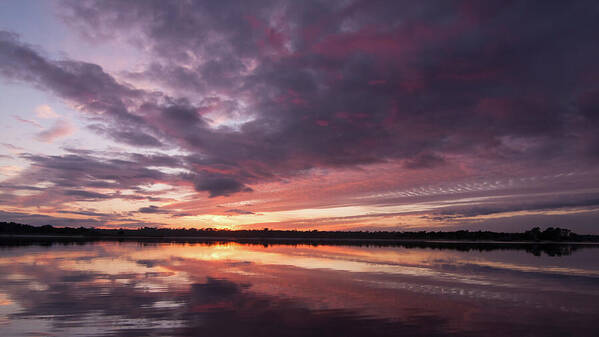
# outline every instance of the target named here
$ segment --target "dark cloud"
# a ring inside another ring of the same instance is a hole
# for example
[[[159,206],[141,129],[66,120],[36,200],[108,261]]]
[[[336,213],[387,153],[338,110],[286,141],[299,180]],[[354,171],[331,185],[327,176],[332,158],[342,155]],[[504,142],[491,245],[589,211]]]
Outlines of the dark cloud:
[[[67,214],[72,214],[88,216],[97,217],[107,217],[112,215],[108,213],[101,213],[93,211],[68,211],[60,210],[56,212],[58,213]]]
[[[168,167],[184,169],[192,173],[173,177],[147,167],[153,165],[141,158],[134,163],[118,163],[68,155],[52,157],[28,156],[38,173],[48,172],[54,181],[66,188],[90,187],[95,183],[124,188],[151,181],[178,179],[213,197],[251,191],[252,184],[299,175],[314,167],[352,167],[401,159],[405,168],[419,170],[455,162],[466,165],[470,175],[486,174],[476,166],[479,159],[525,171],[553,167],[556,162],[569,167],[594,167],[599,142],[595,131],[598,44],[593,43],[599,24],[594,1],[537,3],[521,1],[455,2],[372,1],[349,4],[334,1],[286,2],[261,1],[175,2],[66,1],[60,9],[67,22],[96,44],[123,37],[151,55],[152,62],[142,71],[126,71],[125,78],[131,81],[143,79],[164,88],[164,92],[138,89],[105,72],[99,65],[71,60],[53,61],[9,32],[0,34],[0,73],[8,78],[25,81],[75,103],[93,123],[91,130],[122,143],[143,147],[180,150],[187,154],[166,162]],[[82,166],[90,169],[93,180],[82,177]]]
[[[476,207],[450,207],[446,210],[441,211],[432,216],[423,216],[432,220],[441,221],[451,220],[460,221],[467,217],[472,217],[512,212],[527,211],[553,210],[577,208],[586,208],[599,205],[599,197],[596,195],[586,195],[580,196],[572,195],[568,195],[560,198],[561,199],[554,198],[542,200],[521,200],[517,203],[512,200],[495,202],[487,202],[488,205]],[[592,209],[588,209],[589,212],[595,211]]]
[[[5,190],[23,190],[40,191],[44,189],[40,187],[22,185],[6,184],[0,184],[0,189]]]
[[[225,211],[227,213],[234,214],[247,215],[251,215],[255,214],[254,212],[245,210],[237,209],[230,209]]]
[[[106,199],[110,198],[110,196],[105,194],[95,192],[80,190],[66,190],[65,189],[64,194],[68,196],[73,196],[80,197],[83,199]]]
[[[404,167],[411,169],[433,168],[441,165],[445,162],[443,158],[432,154],[423,154],[412,159],[408,160],[404,163]]]
[[[131,145],[145,147],[161,147],[162,143],[156,138],[146,133],[133,129],[125,127],[119,129],[115,129],[99,124],[94,124],[89,126],[88,128],[101,135],[105,135],[117,140],[123,143]]]
[[[240,192],[250,192],[253,190],[251,188],[246,186],[239,181],[231,177],[219,175],[206,175],[198,178],[198,179],[195,183],[195,189],[199,191],[210,191],[210,197],[225,196],[235,193]]]
[[[19,175],[4,181],[0,186],[0,190],[10,195],[10,204],[16,206],[56,206],[60,204],[77,200],[105,200],[115,198],[136,200],[165,201],[160,197],[139,187],[159,183],[186,183],[185,178],[175,174],[166,174],[157,169],[148,168],[155,165],[168,166],[177,161],[176,157],[166,159],[159,155],[129,155],[125,153],[114,154],[84,153],[68,154],[60,156],[50,156],[23,154],[22,157],[30,162],[31,166],[23,171]],[[36,195],[21,197],[12,194],[20,190],[38,191]],[[98,188],[115,190],[117,192],[103,193],[93,190]],[[135,190],[136,194],[124,194],[120,190]],[[44,183],[47,187],[37,187],[38,183]],[[192,181],[186,182],[191,185]]]
[[[144,183],[167,180],[169,176],[157,170],[147,168],[143,162],[124,159],[111,159],[94,156],[75,155],[71,154],[60,156],[46,156],[26,154],[22,157],[32,162],[32,167],[21,175],[17,180],[26,181],[30,179],[34,181],[42,177],[47,181],[51,181],[59,187],[79,187],[96,186],[97,181],[102,181],[109,186],[117,188],[130,188]]]
[[[139,213],[154,214],[170,213],[170,211],[168,210],[159,208],[158,206],[151,205],[147,207],[143,207],[138,210]]]
[[[243,126],[241,134],[206,133],[181,136],[188,147],[208,154],[218,161],[238,162],[250,156],[291,174],[301,167],[285,167],[284,162],[292,156],[302,168],[325,165],[352,165],[380,161],[389,158],[407,158],[406,167],[431,166],[434,161],[428,152],[483,154],[493,149],[503,155],[520,156],[522,161],[547,157],[543,147],[526,150],[522,147],[510,153],[506,138],[521,138],[522,142],[537,142],[539,137],[553,146],[552,157],[563,155],[572,140],[566,136],[574,130],[566,104],[578,90],[576,80],[593,64],[591,55],[597,55],[597,47],[578,43],[591,38],[595,10],[590,2],[537,7],[523,2],[458,5],[453,3],[417,4],[399,1],[345,6],[334,2],[310,4],[258,2],[243,4],[225,1],[216,5],[198,2],[168,3],[69,2],[67,7],[78,28],[104,32],[103,37],[125,33],[128,28],[140,33],[158,61],[144,73],[147,78],[165,82],[176,89],[188,88],[203,93],[225,87],[236,94],[257,96],[251,108],[257,119]],[[197,123],[191,114],[173,113],[162,115],[167,121]],[[193,60],[193,55],[200,55],[207,60],[191,68],[184,66]],[[285,19],[279,22],[268,16],[276,10]],[[257,63],[252,71],[243,61],[251,57]],[[555,136],[562,140],[558,148],[552,140]],[[208,37],[220,37],[213,43],[205,42]],[[125,13],[126,21],[114,13]]]
[[[104,221],[89,218],[85,219],[78,219],[58,217],[54,217],[45,215],[25,213],[13,212],[0,211],[0,221],[21,223],[39,226],[44,225],[51,225],[60,227],[67,226],[77,227],[82,226],[99,226],[104,224]]]

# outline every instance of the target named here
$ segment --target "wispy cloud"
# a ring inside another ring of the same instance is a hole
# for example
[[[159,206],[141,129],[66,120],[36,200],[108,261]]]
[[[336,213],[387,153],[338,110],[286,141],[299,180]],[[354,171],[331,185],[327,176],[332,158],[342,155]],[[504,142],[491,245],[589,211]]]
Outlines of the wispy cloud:
[[[55,122],[53,126],[43,131],[39,132],[36,136],[37,140],[49,143],[53,142],[58,139],[71,135],[76,129],[72,124],[72,123],[65,119],[60,119]]]
[[[33,120],[26,119],[19,116],[14,115],[13,118],[20,122],[34,126],[38,128],[43,128],[43,126],[39,123],[37,121]]]
[[[24,150],[24,148],[8,143],[2,143],[3,146],[9,151],[14,154],[18,154],[23,152]]]

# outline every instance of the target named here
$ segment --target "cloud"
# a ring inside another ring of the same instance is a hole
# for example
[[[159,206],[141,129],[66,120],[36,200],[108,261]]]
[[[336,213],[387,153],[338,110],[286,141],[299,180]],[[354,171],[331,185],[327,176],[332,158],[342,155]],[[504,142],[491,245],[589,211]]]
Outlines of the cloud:
[[[444,164],[445,162],[443,158],[433,154],[422,154],[414,158],[408,160],[404,163],[404,167],[411,169],[415,169],[432,168]]]
[[[252,192],[253,190],[245,185],[239,181],[231,177],[219,175],[204,175],[196,178],[195,189],[199,191],[210,191],[210,197],[227,196],[234,193],[241,192]]]
[[[74,196],[89,200],[98,199],[107,199],[111,197],[105,194],[95,192],[82,190],[66,190],[65,189],[64,194],[68,196]]]
[[[443,211],[439,212],[434,218],[434,220],[441,220],[454,219],[460,222],[465,218],[506,213],[525,211],[544,211],[566,209],[585,209],[590,212],[595,211],[594,207],[599,206],[599,199],[597,195],[574,196],[570,195],[560,200],[535,200],[531,201],[523,200],[517,203],[512,200],[494,203],[490,203],[489,205],[480,207],[460,207]]]
[[[467,10],[453,5],[414,4],[402,2],[362,5],[359,11],[334,4],[320,6],[317,16],[310,6],[296,7],[295,3],[275,4],[264,2],[235,6],[227,2],[212,7],[197,3],[169,5],[68,2],[67,8],[78,28],[111,32],[101,36],[113,36],[131,31],[141,35],[158,61],[136,76],[163,83],[177,90],[188,89],[200,93],[220,91],[224,88],[242,97],[256,96],[249,112],[259,117],[241,128],[242,135],[216,135],[207,131],[205,136],[178,134],[190,150],[205,152],[207,147],[215,151],[242,146],[248,138],[256,144],[255,149],[242,147],[243,152],[267,161],[266,152],[279,160],[269,161],[269,165],[281,166],[290,153],[305,166],[353,165],[376,162],[388,158],[406,158],[406,167],[423,164],[422,153],[433,152],[482,154],[485,147],[502,151],[500,138],[506,135],[530,137],[563,135],[563,113],[542,102],[559,89],[540,79],[534,80],[543,97],[528,96],[524,91],[513,90],[513,79],[522,80],[522,86],[530,86],[531,77],[520,78],[528,71],[533,54],[556,55],[544,65],[544,76],[552,76],[561,57],[577,58],[552,45],[551,27],[517,24],[539,19],[531,7],[523,11],[508,5],[473,6]],[[498,34],[491,26],[480,26],[481,22],[492,19],[489,12],[518,13],[507,26],[531,34],[509,44],[501,39],[492,54],[475,55],[481,45]],[[543,50],[534,51],[527,49],[524,57],[504,53],[510,48],[524,48],[527,43],[536,43],[529,35],[544,41]],[[541,14],[567,26],[567,20],[560,17],[560,8],[549,8]],[[290,25],[271,21],[265,13],[280,11]],[[438,50],[451,50],[457,57],[433,57]],[[268,129],[268,139],[252,133],[253,129]],[[114,13],[130,13],[127,20],[114,21]],[[266,30],[277,36],[278,42],[264,40]],[[205,62],[198,61],[190,68],[191,55],[201,55]],[[150,20],[146,13],[165,13],[159,20]],[[573,15],[589,20],[580,6]],[[508,65],[494,56],[503,53],[510,59]],[[525,153],[537,161],[543,154],[540,147],[538,153]],[[243,161],[231,150],[228,161]],[[380,24],[378,29],[369,31],[366,27],[373,22]],[[219,37],[214,44],[203,43],[207,37]],[[428,25],[424,31],[418,26],[423,19]],[[488,133],[478,131],[494,124]],[[457,63],[458,58],[471,60],[467,63]],[[575,39],[589,37],[586,31]],[[402,18],[403,24],[395,25],[397,18]],[[251,66],[244,58],[255,59]],[[352,29],[347,30],[347,22],[352,22]],[[504,91],[502,95],[486,94]],[[188,34],[199,30],[204,34]]]
[[[25,119],[21,117],[17,116],[13,116],[15,119],[23,123],[25,123],[34,126],[38,128],[43,128],[43,126],[41,124],[34,120]]]
[[[50,225],[62,227],[65,226],[72,226],[76,227],[83,226],[100,226],[105,222],[94,219],[80,219],[56,217],[40,214],[34,214],[22,212],[12,212],[0,211],[0,221],[21,223],[39,226],[44,225]]]
[[[69,211],[60,210],[55,213],[70,214],[72,214],[88,216],[95,217],[108,217],[114,214],[97,212],[88,210],[70,211]]]
[[[255,214],[254,212],[245,210],[237,209],[229,209],[225,211],[226,213],[242,215],[251,215]]]
[[[148,147],[162,147],[162,142],[155,137],[143,132],[138,131],[133,128],[123,127],[120,130],[102,125],[97,124],[93,124],[88,127],[90,129],[101,135],[108,136],[119,141],[119,142],[135,146]]]
[[[73,133],[76,129],[69,121],[62,119],[56,121],[52,127],[43,131],[38,133],[36,137],[39,141],[50,143],[56,140],[67,136]]]
[[[6,143],[2,143],[3,146],[9,150],[9,152],[13,153],[14,154],[19,154],[23,152],[24,150],[22,147],[16,146],[12,144]]]
[[[442,180],[483,177],[493,181],[506,181],[513,177],[590,170],[597,166],[599,142],[596,132],[597,59],[599,52],[594,33],[599,29],[592,0],[543,6],[520,2],[471,3],[467,5],[446,2],[378,1],[350,4],[334,1],[322,3],[287,1],[217,2],[160,2],[64,1],[59,8],[68,25],[91,42],[111,44],[113,39],[132,42],[151,62],[113,76],[100,65],[71,59],[52,59],[11,32],[0,32],[0,74],[5,78],[25,82],[71,103],[88,122],[89,130],[122,144],[159,152],[155,157],[128,155],[118,161],[78,152],[54,156],[23,156],[33,165],[19,178],[30,185],[50,179],[60,195],[61,189],[110,188],[139,190],[136,184],[166,181],[200,192],[189,198],[244,197],[243,192],[260,191],[261,183],[276,184],[312,176],[316,170],[330,170],[330,179],[343,170],[355,170],[356,175],[389,163],[399,163],[389,178],[409,191],[436,173]],[[49,142],[67,132],[57,126],[37,136]],[[159,160],[182,174],[167,174],[154,168]],[[382,192],[393,187],[378,185]]]
[[[22,154],[21,158],[31,163],[29,167],[24,169],[17,175],[12,176],[0,185],[0,195],[3,200],[3,205],[9,205],[22,208],[34,206],[55,207],[69,207],[73,201],[98,201],[114,199],[131,200],[145,200],[153,202],[163,202],[168,199],[157,196],[152,191],[147,191],[141,187],[160,183],[173,184],[181,186],[188,185],[192,190],[192,182],[178,173],[167,174],[156,169],[146,168],[157,163],[168,166],[168,161],[160,156],[144,155],[138,154],[131,156],[123,153],[81,152],[79,154],[69,153],[65,155],[48,156],[27,154]],[[17,191],[33,191],[25,196]],[[171,158],[171,164],[177,159]],[[104,192],[97,192],[98,188]],[[131,195],[130,191],[136,192]]]
[[[61,116],[55,112],[49,105],[45,104],[41,105],[40,105],[35,108],[36,115],[38,118],[49,119],[59,118]]]
[[[272,50],[264,53],[248,43],[262,41],[255,20],[240,20],[237,26],[219,21],[217,14],[202,22],[205,14],[226,10],[232,18],[241,13],[227,5],[205,8],[198,4],[156,7],[152,4],[69,3],[69,10],[82,13],[76,20],[84,28],[86,20],[102,23],[99,28],[124,33],[129,29],[138,30],[162,65],[153,65],[143,74],[156,81],[168,80],[174,89],[180,89],[190,83],[202,99],[193,101],[188,97],[172,97],[162,92],[142,90],[118,81],[97,65],[74,61],[53,61],[44,59],[30,47],[9,36],[4,40],[9,49],[26,56],[12,60],[16,66],[5,70],[8,76],[33,81],[65,98],[76,102],[98,122],[90,127],[93,131],[123,143],[151,148],[176,146],[192,154],[186,161],[198,175],[193,180],[197,190],[209,192],[209,196],[225,196],[249,190],[246,185],[293,176],[315,167],[353,167],[397,159],[404,160],[406,168],[418,169],[435,167],[457,156],[516,162],[533,167],[544,160],[572,157],[568,148],[578,147],[576,139],[566,136],[580,132],[575,125],[566,124],[565,111],[560,111],[544,95],[554,91],[546,81],[536,83],[543,93],[542,99],[517,93],[489,98],[486,92],[501,91],[504,83],[493,78],[499,71],[485,71],[489,66],[480,62],[497,62],[492,55],[455,68],[450,67],[448,58],[425,64],[420,58],[427,49],[452,48],[469,59],[472,46],[462,44],[463,34],[446,35],[447,25],[460,25],[461,13],[450,10],[443,15],[457,22],[433,24],[431,34],[440,33],[439,40],[406,40],[414,46],[403,53],[406,59],[390,60],[386,56],[402,38],[409,38],[413,26],[409,21],[394,32],[390,26],[377,33],[348,33],[335,28],[336,20],[324,32],[320,43],[315,43],[291,32],[290,43],[298,48],[295,57],[273,56]],[[122,22],[111,22],[112,13],[143,13],[147,11],[182,15],[199,32],[201,27],[222,38],[209,55],[202,39],[184,33],[186,29],[167,29],[166,22],[146,21],[146,15],[136,15]],[[233,116],[244,121],[236,128],[214,126],[204,115],[212,113],[216,102],[226,102],[237,110]],[[190,53],[206,56],[208,61],[178,72]],[[512,60],[511,69],[502,71],[519,76],[524,60]],[[365,16],[387,18],[378,6],[367,7]],[[381,45],[365,48],[360,44],[372,34]],[[39,67],[24,67],[23,59],[28,59]],[[247,8],[250,12],[263,9],[262,5]],[[388,9],[393,11],[412,7],[404,5]],[[415,74],[408,74],[404,68],[408,63]],[[258,60],[251,66],[242,57]],[[331,69],[338,69],[338,74],[330,78]],[[475,35],[475,45],[485,40]],[[525,146],[514,147],[513,138]],[[189,41],[184,44],[172,45],[172,41]],[[215,176],[214,169],[228,173]],[[218,78],[228,80],[220,87]],[[333,7],[326,14],[335,17]],[[369,85],[374,77],[378,85]],[[84,11],[89,5],[95,10]]]
[[[168,210],[162,209],[157,206],[151,205],[147,207],[143,207],[139,209],[138,210],[139,213],[154,214],[159,214],[170,213],[170,211]]]
[[[18,166],[12,165],[2,165],[4,166],[0,166],[0,175],[9,176],[11,176],[19,173],[22,169],[23,168]],[[5,156],[0,155],[0,159],[4,157]]]

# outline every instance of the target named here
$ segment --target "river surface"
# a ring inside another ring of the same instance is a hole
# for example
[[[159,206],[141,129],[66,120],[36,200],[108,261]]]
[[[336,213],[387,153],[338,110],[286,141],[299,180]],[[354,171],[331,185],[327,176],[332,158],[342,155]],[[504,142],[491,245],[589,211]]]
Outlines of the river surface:
[[[380,336],[599,336],[599,249],[588,246],[573,250],[566,248],[558,254],[518,249],[464,250],[453,249],[330,245],[266,245],[233,243],[162,243],[105,241],[73,244],[0,245],[0,336]]]

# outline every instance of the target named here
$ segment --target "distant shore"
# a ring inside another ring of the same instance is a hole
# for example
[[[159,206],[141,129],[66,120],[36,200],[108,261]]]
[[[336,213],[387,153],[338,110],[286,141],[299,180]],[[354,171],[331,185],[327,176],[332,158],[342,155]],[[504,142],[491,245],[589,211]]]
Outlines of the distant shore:
[[[587,241],[511,241],[416,239],[355,238],[299,237],[287,237],[277,236],[263,237],[259,236],[249,237],[219,236],[171,236],[99,235],[71,235],[49,234],[5,234],[0,234],[0,247],[69,245],[90,244],[105,242],[137,243],[144,245],[173,244],[186,244],[215,245],[236,243],[246,245],[260,245],[266,247],[279,245],[302,246],[336,246],[410,248],[484,252],[509,250],[522,251],[538,256],[544,255],[553,256],[567,256],[581,250],[599,248],[599,242]]]
[[[159,242],[180,241],[184,242],[191,241],[240,242],[246,241],[259,242],[295,242],[299,243],[308,242],[332,242],[381,243],[427,243],[450,244],[478,244],[485,245],[490,244],[513,245],[527,244],[546,245],[552,244],[556,245],[594,245],[599,246],[599,241],[553,241],[549,240],[543,241],[508,241],[486,240],[453,240],[431,239],[406,239],[362,238],[327,238],[323,237],[319,238],[301,237],[262,237],[258,236],[254,237],[216,236],[136,236],[100,235],[86,236],[88,235],[68,235],[46,234],[0,234],[0,239],[20,238],[27,239],[75,239],[105,241],[155,241]]]
[[[478,243],[491,242],[495,243],[502,242],[520,243],[529,242],[539,243],[544,242],[574,243],[593,242],[599,243],[599,235],[578,234],[567,229],[550,227],[542,230],[538,227],[519,233],[462,230],[456,231],[421,231],[415,232],[383,231],[364,231],[274,230],[270,228],[246,230],[233,230],[209,228],[162,228],[146,227],[134,229],[108,229],[88,227],[55,227],[50,225],[34,226],[10,222],[0,222],[0,235],[7,236],[41,236],[94,238],[135,239],[149,240],[153,238],[170,239],[229,240],[233,241],[244,240],[255,240],[324,241],[379,242],[398,242],[402,241],[415,242],[469,242]]]

